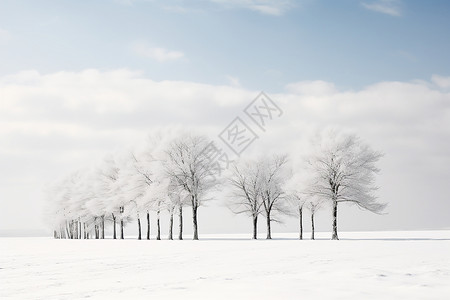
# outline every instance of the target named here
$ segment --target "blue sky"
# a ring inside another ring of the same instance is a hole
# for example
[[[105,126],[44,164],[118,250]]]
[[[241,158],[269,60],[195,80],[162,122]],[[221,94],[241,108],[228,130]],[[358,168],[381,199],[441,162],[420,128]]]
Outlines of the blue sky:
[[[248,88],[273,92],[281,91],[286,84],[304,80],[323,80],[333,82],[339,87],[355,89],[381,81],[407,81],[417,79],[427,80],[434,74],[445,76],[450,74],[450,33],[450,3],[446,1],[397,1],[393,0],[339,1],[322,1],[318,0],[292,1],[251,0],[147,1],[142,0],[98,1],[9,1],[0,2],[0,29],[3,37],[0,43],[0,76],[31,69],[44,73],[60,71],[78,71],[88,68],[107,70],[122,68],[144,71],[147,77],[156,80],[180,80],[216,84],[238,83]],[[155,60],[155,48],[162,51]]]

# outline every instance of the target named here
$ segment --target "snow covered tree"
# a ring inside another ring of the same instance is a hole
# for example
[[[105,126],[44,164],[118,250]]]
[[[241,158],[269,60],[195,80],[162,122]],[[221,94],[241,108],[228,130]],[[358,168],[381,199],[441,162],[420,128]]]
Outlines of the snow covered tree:
[[[323,200],[321,198],[317,197],[311,197],[305,202],[304,203],[304,204],[308,209],[310,211],[311,223],[311,240],[314,240],[315,238],[315,216],[316,212],[320,209],[323,202]]]
[[[216,177],[210,175],[215,173],[214,166],[205,159],[205,150],[210,144],[209,140],[204,136],[187,134],[175,138],[168,146],[165,152],[167,159],[164,163],[167,176],[174,183],[188,194],[190,199],[190,204],[192,208],[193,226],[193,239],[198,241],[198,209],[206,199],[208,193],[217,183]]]
[[[168,202],[166,206],[170,216],[169,227],[169,232],[168,239],[171,240],[173,239],[173,218],[176,208],[178,208],[179,224],[179,234],[178,239],[181,240],[184,238],[182,237],[183,231],[183,208],[186,204],[189,198],[185,190],[181,189],[179,184],[172,178],[168,185]]]
[[[296,192],[292,192],[286,197],[289,203],[289,204],[292,208],[293,214],[297,216],[299,221],[299,239],[302,240],[303,238],[303,212],[305,205],[305,197]]]
[[[119,179],[120,169],[117,158],[108,154],[96,168],[97,178],[94,184],[97,196],[103,201],[105,208],[105,213],[110,214],[113,224],[113,238],[117,239],[116,224],[118,220],[120,222],[121,236],[122,240],[124,238],[123,234],[124,218],[124,208],[125,202],[122,197],[122,193]]]
[[[253,230],[252,238],[257,240],[257,226],[258,216],[263,212],[263,203],[261,197],[262,166],[260,162],[250,161],[246,161],[234,165],[231,171],[232,173],[229,179],[229,182],[231,186],[232,192],[230,196],[231,198],[228,205],[231,211],[237,214],[246,214],[252,218]]]
[[[273,157],[265,158],[260,162],[262,170],[262,173],[260,187],[261,198],[263,206],[263,212],[266,218],[267,232],[267,239],[271,239],[271,221],[280,221],[274,217],[278,215],[289,215],[290,211],[286,201],[284,189],[283,190],[284,183],[288,178],[289,174],[287,168],[287,156],[283,155],[274,155]]]
[[[121,190],[125,198],[128,202],[127,209],[133,211],[138,225],[138,239],[142,239],[142,233],[141,216],[146,214],[147,224],[147,239],[150,239],[150,220],[149,211],[153,204],[153,198],[149,196],[149,191],[154,180],[150,171],[152,161],[146,152],[137,155],[132,151],[124,158],[122,169],[120,173],[120,180],[122,184]]]
[[[153,206],[153,198],[149,194],[149,190],[154,181],[154,177],[151,171],[152,167],[151,166],[154,160],[151,148],[146,148],[137,154],[131,152],[131,162],[130,175],[134,180],[136,187],[140,192],[139,203],[140,210],[142,210],[146,215],[147,226],[146,235],[147,240],[151,239],[150,238],[150,211]]]
[[[281,215],[289,215],[290,212],[284,190],[284,182],[288,179],[289,175],[287,171],[287,156],[281,156],[275,155],[272,157],[264,157],[256,161],[242,161],[232,167],[231,174],[229,181],[232,188],[231,199],[229,203],[229,207],[234,213],[239,214],[244,213],[251,217],[253,222],[253,239],[257,239],[257,224],[258,216],[263,213],[266,218],[267,232],[267,239],[271,239],[271,222],[278,221],[275,217]]]
[[[318,137],[317,141],[314,143],[316,148],[312,154],[308,157],[309,171],[311,178],[308,188],[309,195],[318,197],[330,202],[332,206],[332,239],[337,241],[338,237],[337,222],[338,204],[343,203],[351,203],[356,205],[360,208],[368,210],[375,213],[380,213],[385,208],[386,204],[377,202],[377,198],[374,193],[378,188],[374,185],[375,175],[380,171],[375,165],[383,155],[379,152],[375,151],[368,145],[362,142],[356,135],[340,134],[333,132],[329,132]]]
[[[183,207],[187,205],[190,201],[190,197],[188,193],[183,189],[181,184],[176,182],[174,178],[171,178],[169,182],[167,187],[168,191],[168,196],[166,206],[170,216],[169,225],[169,234],[168,238],[173,240],[173,220],[174,214],[178,214],[179,222],[179,230],[178,239],[181,240],[183,239]]]

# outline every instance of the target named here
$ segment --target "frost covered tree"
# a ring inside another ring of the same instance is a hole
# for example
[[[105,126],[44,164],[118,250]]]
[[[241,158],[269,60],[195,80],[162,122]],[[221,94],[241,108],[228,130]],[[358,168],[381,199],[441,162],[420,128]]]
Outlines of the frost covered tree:
[[[165,152],[167,160],[164,163],[166,174],[170,180],[189,195],[189,203],[192,209],[193,233],[193,239],[198,241],[198,209],[204,202],[208,193],[217,183],[216,178],[210,174],[215,172],[214,167],[205,157],[205,150],[210,144],[209,140],[204,136],[200,135],[185,134],[181,135],[170,142]]]
[[[168,239],[171,240],[173,239],[173,218],[177,208],[178,208],[179,228],[179,232],[178,239],[181,240],[183,239],[183,207],[188,203],[189,199],[188,195],[185,190],[183,190],[177,182],[172,178],[168,185],[168,201],[166,205],[168,211],[170,216],[169,225],[169,232]]]
[[[293,214],[297,216],[298,217],[299,225],[299,239],[302,240],[303,238],[303,215],[305,204],[305,197],[296,192],[292,192],[286,197],[292,209]]]
[[[161,222],[160,220],[161,212],[166,209],[169,202],[168,187],[168,179],[155,179],[150,188],[148,192],[149,194],[150,202],[154,204],[152,210],[156,211],[157,219],[156,217],[157,224],[157,228],[156,239],[161,241]]]
[[[125,210],[126,200],[123,196],[122,190],[124,178],[121,174],[121,163],[117,156],[107,155],[97,167],[97,171],[96,190],[97,195],[105,202],[105,209],[111,216],[113,224],[113,239],[117,238],[116,225],[119,221],[120,231],[120,238],[124,239],[124,225],[126,221]]]
[[[377,202],[377,197],[374,195],[377,188],[374,184],[375,180],[375,175],[380,171],[375,165],[383,155],[379,152],[375,151],[368,145],[363,142],[356,135],[340,134],[333,132],[329,132],[319,136],[314,144],[316,148],[312,154],[308,157],[309,173],[311,177],[308,189],[308,193],[313,196],[319,197],[331,203],[332,207],[332,239],[337,241],[338,237],[337,221],[338,207],[339,203],[351,203],[356,205],[360,208],[376,213],[380,213],[385,208],[386,204]]]
[[[257,240],[257,224],[259,215],[263,212],[263,203],[261,197],[262,166],[260,162],[251,161],[247,161],[236,164],[232,167],[231,174],[229,181],[231,188],[231,198],[228,205],[231,211],[237,214],[246,214],[252,218],[253,232],[252,238]]]
[[[267,239],[271,239],[271,221],[280,221],[275,217],[278,215],[289,215],[290,211],[286,201],[284,189],[284,182],[288,179],[289,175],[287,167],[287,155],[275,155],[269,158],[265,158],[260,162],[262,171],[261,172],[261,178],[260,189],[263,211],[266,218],[267,232]]]
[[[304,205],[306,206],[310,213],[311,223],[311,240],[314,240],[315,238],[315,215],[317,211],[321,208],[323,201],[321,198],[317,197],[312,197],[306,201]]]
[[[111,181],[105,188],[104,184],[111,179],[103,177],[105,174],[101,168],[95,168],[90,170],[86,174],[83,187],[79,189],[82,193],[84,198],[83,200],[85,208],[88,210],[88,217],[92,220],[87,222],[89,224],[87,228],[89,230],[94,230],[94,237],[104,239],[105,237],[105,223],[111,219],[107,217],[111,214],[108,208],[108,201],[111,195],[104,189],[111,185]]]
[[[87,193],[86,184],[87,181],[86,170],[78,170],[70,174],[58,182],[54,184],[47,189],[47,196],[46,213],[53,222],[54,235],[58,238],[62,238],[77,239],[86,238],[91,224],[92,224],[93,216],[84,204],[92,198],[92,194]]]
[[[70,234],[69,229],[67,225],[69,218],[69,212],[67,206],[67,202],[68,197],[66,187],[64,183],[68,180],[64,178],[45,187],[45,193],[46,197],[45,210],[45,219],[53,229],[55,238],[70,238]]]
[[[182,188],[182,183],[177,182],[175,178],[171,178],[167,186],[168,190],[168,194],[166,206],[168,211],[170,215],[169,226],[169,239],[173,239],[173,220],[174,214],[178,214],[179,224],[178,239],[181,240],[183,239],[183,208],[190,203],[190,197],[186,190]]]
[[[136,211],[136,218],[138,225],[138,239],[141,239],[141,233],[142,229],[141,222],[141,216],[146,215],[147,227],[146,238],[150,240],[150,211],[154,205],[154,198],[151,194],[151,190],[156,181],[152,172],[151,172],[154,159],[151,154],[152,150],[149,146],[136,152],[131,151],[126,160],[126,165],[122,174],[126,180],[125,187],[122,188],[128,196],[129,201],[135,205],[131,207]]]
[[[269,158],[264,157],[256,161],[242,161],[232,167],[231,174],[229,181],[232,189],[231,200],[229,203],[229,207],[234,213],[239,214],[244,213],[252,218],[253,226],[253,239],[257,239],[257,221],[260,214],[264,215],[266,219],[267,231],[267,239],[271,239],[271,222],[280,220],[275,218],[280,215],[286,215],[290,214],[289,207],[284,190],[284,182],[289,178],[289,172],[287,172],[287,156],[275,155]]]

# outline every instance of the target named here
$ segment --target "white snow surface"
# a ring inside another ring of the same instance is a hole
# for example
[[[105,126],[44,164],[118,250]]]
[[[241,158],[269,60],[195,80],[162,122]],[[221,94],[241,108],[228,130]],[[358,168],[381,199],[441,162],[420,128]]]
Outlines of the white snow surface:
[[[200,241],[136,240],[55,240],[51,238],[0,238],[0,299],[226,299],[450,299],[450,230],[442,231],[386,232],[341,232],[339,241],[327,240],[331,233],[317,233],[318,240],[296,240],[296,234],[275,234],[275,240],[249,240],[247,235],[200,235]]]

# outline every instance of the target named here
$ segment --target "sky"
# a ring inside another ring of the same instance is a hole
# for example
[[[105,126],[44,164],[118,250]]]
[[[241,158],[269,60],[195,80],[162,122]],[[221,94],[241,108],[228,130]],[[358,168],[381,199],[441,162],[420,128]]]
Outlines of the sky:
[[[0,1],[0,200],[0,234],[37,234],[46,231],[43,209],[45,185],[81,167],[94,164],[108,153],[122,151],[141,141],[156,128],[178,126],[200,129],[216,137],[263,90],[283,109],[283,115],[272,124],[246,152],[247,156],[276,152],[292,152],[294,159],[307,148],[308,138],[324,128],[335,128],[355,133],[385,155],[380,162],[381,173],[378,177],[380,201],[389,203],[385,215],[375,215],[350,206],[341,208],[339,223],[341,230],[406,230],[450,228],[449,202],[450,128],[450,3],[446,1],[369,0],[365,1],[213,0],[183,1],[179,0],[15,1]],[[219,199],[200,210],[200,232],[250,232],[250,220],[232,215]],[[325,208],[318,214],[318,230],[331,230],[330,212]],[[274,227],[279,231],[296,231],[297,221],[292,219]]]

